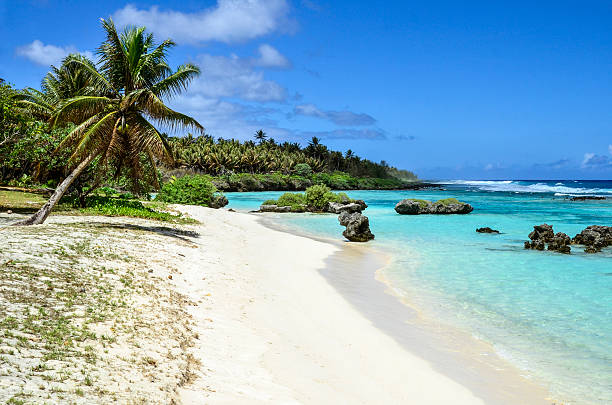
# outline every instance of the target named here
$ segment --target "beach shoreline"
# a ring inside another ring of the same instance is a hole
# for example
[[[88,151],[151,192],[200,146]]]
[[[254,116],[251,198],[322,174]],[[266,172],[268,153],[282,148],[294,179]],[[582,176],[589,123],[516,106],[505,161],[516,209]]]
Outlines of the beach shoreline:
[[[200,403],[205,400],[211,403],[295,402],[302,403],[503,403],[548,403],[546,391],[513,373],[501,373],[456,359],[446,368],[409,349],[404,341],[384,326],[394,324],[393,329],[405,324],[404,319],[394,317],[401,311],[410,311],[387,291],[385,286],[374,278],[375,270],[381,267],[380,255],[366,246],[346,245],[277,229],[262,217],[238,212],[217,211],[181,207],[189,215],[212,227],[230,223],[242,235],[240,249],[233,248],[234,257],[247,272],[233,271],[231,281],[216,280],[216,288],[209,288],[213,295],[228,294],[210,311],[224,326],[224,331],[209,327],[200,331],[205,335],[200,341],[233,348],[232,360],[210,357],[214,347],[203,347],[200,356],[203,364],[216,364],[208,376],[197,379],[193,385],[182,389],[181,399],[186,403]],[[228,234],[214,239],[217,247],[233,238]],[[215,392],[202,397],[202,386],[215,386]],[[430,335],[413,333],[408,339],[423,338]],[[341,270],[351,283],[339,281]],[[492,372],[494,377],[481,378],[480,373]],[[362,285],[355,285],[355,270]],[[361,303],[353,299],[361,295],[364,299]],[[385,320],[376,319],[385,312]],[[235,378],[241,374],[250,378]]]
[[[344,298],[376,327],[390,336],[408,351],[425,359],[438,371],[470,389],[487,403],[504,404],[520,403],[543,404],[555,402],[542,383],[524,375],[524,372],[499,355],[490,344],[437,319],[431,314],[419,307],[406,295],[401,293],[384,274],[385,269],[390,266],[393,259],[392,255],[377,246],[347,242],[310,234],[303,230],[282,225],[268,217],[260,218],[260,223],[272,229],[313,239],[337,246],[338,250],[325,260],[326,266],[318,271]]]

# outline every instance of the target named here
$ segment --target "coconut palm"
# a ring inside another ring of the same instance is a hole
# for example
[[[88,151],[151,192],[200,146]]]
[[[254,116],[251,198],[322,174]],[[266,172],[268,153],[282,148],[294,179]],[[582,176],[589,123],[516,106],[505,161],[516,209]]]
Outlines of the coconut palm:
[[[139,178],[142,172],[141,157],[145,156],[155,169],[155,159],[168,162],[172,160],[172,155],[163,137],[151,122],[155,122],[171,129],[188,128],[204,133],[204,129],[195,119],[175,111],[166,106],[162,100],[178,94],[186,89],[191,80],[199,74],[199,68],[190,64],[181,65],[174,73],[167,63],[167,53],[176,44],[170,39],[156,45],[153,35],[146,33],[144,27],[126,29],[119,35],[113,21],[102,20],[102,25],[106,33],[106,39],[98,49],[99,62],[97,66],[79,58],[75,58],[69,62],[70,66],[83,73],[83,78],[87,83],[87,92],[54,103],[50,116],[52,126],[72,123],[76,125],[60,145],[58,149],[69,149],[72,153],[67,166],[74,169],[59,185],[47,203],[35,214],[18,224],[22,225],[39,224],[45,221],[51,211],[77,177],[97,158],[102,168],[112,163],[118,170],[125,168],[134,178]],[[51,92],[43,87],[43,93]]]
[[[260,144],[264,142],[267,137],[267,134],[262,130],[264,129],[257,130],[254,136],[259,142]]]

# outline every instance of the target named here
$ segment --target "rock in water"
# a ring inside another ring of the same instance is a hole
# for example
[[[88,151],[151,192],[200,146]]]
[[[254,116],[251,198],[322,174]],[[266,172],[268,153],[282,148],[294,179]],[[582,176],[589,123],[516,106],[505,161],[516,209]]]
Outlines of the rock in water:
[[[346,227],[346,229],[342,235],[350,241],[357,242],[366,242],[375,238],[369,227],[369,218],[358,212],[351,213],[345,211],[340,214],[338,218],[341,225]]]
[[[498,234],[501,233],[497,230],[493,229],[489,227],[483,227],[481,228],[477,228],[475,232],[482,233]]]
[[[424,200],[406,199],[402,200],[395,205],[395,210],[398,214],[407,215],[432,214],[467,214],[473,211],[473,207],[469,204],[461,202],[453,198],[450,198],[433,202]]]
[[[526,241],[524,244],[525,249],[529,249],[544,250],[548,243],[548,250],[569,254],[571,250],[570,244],[571,240],[567,234],[560,232],[555,235],[553,229],[552,225],[544,224],[540,225],[534,226],[534,230],[528,235],[531,241]]]
[[[558,232],[551,240],[548,245],[548,250],[556,251],[562,253],[570,253],[571,251],[570,243],[571,241],[570,237],[566,233]]]
[[[261,205],[260,208],[260,212],[289,212],[293,211],[291,206],[287,206],[267,205]]]
[[[572,239],[572,243],[584,245],[586,253],[595,253],[601,251],[602,248],[612,246],[612,227],[605,226],[591,225],[583,230]]]
[[[340,214],[343,212],[347,212],[352,213],[356,212],[360,212],[364,209],[360,204],[356,203],[343,203],[331,202],[328,203],[327,212],[338,214]]]

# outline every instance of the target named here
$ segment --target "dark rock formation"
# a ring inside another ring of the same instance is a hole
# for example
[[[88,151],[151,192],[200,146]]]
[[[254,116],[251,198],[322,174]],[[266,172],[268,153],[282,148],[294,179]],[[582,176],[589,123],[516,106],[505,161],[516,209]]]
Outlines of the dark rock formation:
[[[541,225],[534,226],[534,230],[529,234],[530,241],[526,241],[524,244],[525,249],[529,249],[544,250],[548,243],[548,250],[569,254],[571,251],[570,244],[571,240],[567,234],[560,232],[555,235],[553,229],[552,225],[543,224]]]
[[[572,201],[576,201],[595,200],[605,200],[606,198],[607,197],[599,196],[575,196],[570,199]]]
[[[497,230],[493,229],[489,227],[483,227],[481,228],[477,228],[475,232],[482,233],[498,234],[501,233]]]
[[[209,205],[209,207],[217,209],[220,208],[225,207],[229,202],[227,198],[223,195],[219,195],[217,196],[213,196]]]
[[[612,246],[612,227],[604,226],[592,225],[583,230],[572,239],[572,244],[580,244],[585,246],[585,253],[595,253],[601,251],[602,248]]]
[[[570,253],[571,251],[570,245],[571,241],[570,237],[566,233],[558,232],[551,240],[548,245],[548,250],[556,251],[562,253]]]
[[[359,212],[355,212],[351,213],[346,211],[340,214],[338,218],[341,225],[346,227],[346,231],[343,231],[343,236],[350,241],[357,242],[366,242],[375,238],[369,227],[369,221],[368,217],[363,215]]]
[[[469,204],[461,202],[455,199],[447,199],[434,202],[424,200],[404,199],[396,204],[395,210],[398,214],[407,215],[430,214],[469,214],[474,208]]]

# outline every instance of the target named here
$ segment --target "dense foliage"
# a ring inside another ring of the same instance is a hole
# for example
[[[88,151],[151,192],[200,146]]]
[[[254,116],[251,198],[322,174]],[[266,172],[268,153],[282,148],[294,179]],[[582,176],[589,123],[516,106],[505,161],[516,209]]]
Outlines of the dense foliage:
[[[284,174],[295,174],[306,178],[313,172],[321,173],[346,172],[352,177],[395,178],[407,181],[413,181],[417,179],[413,173],[390,167],[384,162],[378,163],[358,157],[349,149],[345,154],[330,150],[315,137],[309,143],[307,147],[301,147],[300,144],[287,142],[277,143],[272,139],[260,139],[259,143],[252,141],[241,142],[237,140],[216,139],[207,135],[194,137],[190,135],[184,137],[168,137],[168,143],[171,147],[175,163],[172,168],[180,167],[211,175],[224,175],[230,173],[242,173],[259,174],[277,172]]]
[[[207,177],[198,175],[192,176],[187,175],[180,178],[174,178],[163,185],[160,192],[156,197],[156,200],[169,203],[210,206],[214,199],[217,189]]]
[[[348,203],[353,201],[344,193],[335,193],[330,190],[330,188],[324,185],[315,185],[306,189],[304,193],[285,193],[276,200],[268,200],[263,203],[265,205],[276,205],[282,207],[290,206],[293,211],[302,211],[306,209],[313,211],[324,211],[330,202]]]

